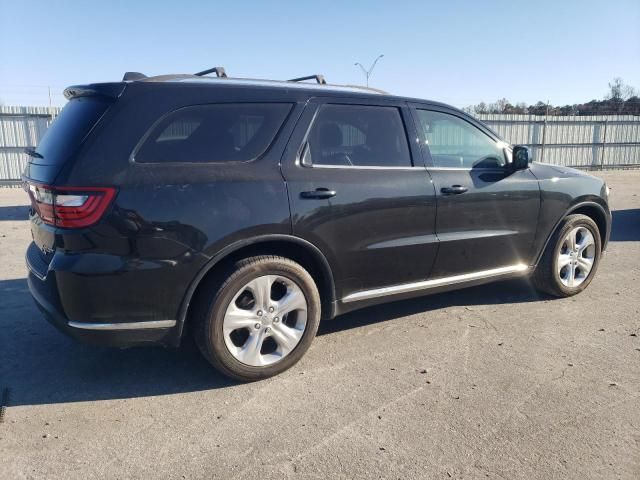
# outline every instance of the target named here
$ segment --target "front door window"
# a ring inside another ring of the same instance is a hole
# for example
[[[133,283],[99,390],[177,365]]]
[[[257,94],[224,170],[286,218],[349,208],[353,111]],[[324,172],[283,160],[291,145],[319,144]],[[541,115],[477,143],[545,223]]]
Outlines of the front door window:
[[[419,121],[419,133],[422,142],[428,146],[434,166],[444,168],[499,168],[505,166],[505,154],[503,142],[497,142],[485,134],[479,129],[468,122],[456,116],[436,111],[418,109],[417,114]]]

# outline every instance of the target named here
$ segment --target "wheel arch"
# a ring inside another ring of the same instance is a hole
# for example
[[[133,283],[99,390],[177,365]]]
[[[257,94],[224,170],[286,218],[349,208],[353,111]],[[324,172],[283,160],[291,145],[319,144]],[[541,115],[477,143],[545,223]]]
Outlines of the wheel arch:
[[[291,235],[275,234],[256,237],[239,241],[228,246],[209,260],[192,281],[184,297],[180,307],[177,324],[177,343],[182,338],[193,300],[199,292],[199,289],[211,275],[233,262],[242,258],[258,255],[276,255],[288,258],[301,264],[310,274],[318,286],[322,307],[322,319],[334,318],[336,309],[335,285],[331,267],[325,256],[316,246],[305,240]]]
[[[604,251],[608,243],[609,233],[609,216],[603,206],[594,201],[584,201],[575,204],[568,208],[566,212],[561,216],[549,233],[541,249],[537,254],[535,264],[537,266],[549,243],[552,237],[559,227],[562,222],[568,215],[575,214],[582,214],[587,216],[595,222],[598,228],[601,240],[602,251]]]

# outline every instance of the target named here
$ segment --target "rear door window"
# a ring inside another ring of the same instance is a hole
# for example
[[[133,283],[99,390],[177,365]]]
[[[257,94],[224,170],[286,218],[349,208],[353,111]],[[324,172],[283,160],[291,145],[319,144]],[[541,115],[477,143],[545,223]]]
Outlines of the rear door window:
[[[62,164],[67,161],[74,153],[85,137],[106,111],[112,101],[98,96],[77,97],[69,101],[60,114],[53,122],[35,150],[44,158],[40,159],[32,158],[31,162],[52,165]]]
[[[134,154],[134,161],[141,163],[214,163],[236,161],[250,161],[262,155],[273,141],[291,109],[292,104],[284,103],[247,103],[245,104],[222,104],[194,106],[182,108],[171,113],[158,122],[145,137],[140,146]]]
[[[367,167],[412,167],[412,162],[405,129],[400,110],[396,107],[328,104],[322,106],[317,114],[307,140],[308,144],[302,163],[320,166]]]

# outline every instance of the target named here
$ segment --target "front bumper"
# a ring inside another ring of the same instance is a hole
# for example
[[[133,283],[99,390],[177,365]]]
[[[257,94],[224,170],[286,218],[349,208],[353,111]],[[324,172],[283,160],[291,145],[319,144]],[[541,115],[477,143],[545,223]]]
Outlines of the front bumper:
[[[607,208],[605,214],[606,212],[606,231],[604,240],[602,244],[602,249],[603,253],[607,249],[610,239],[612,227],[612,214],[609,208]]]

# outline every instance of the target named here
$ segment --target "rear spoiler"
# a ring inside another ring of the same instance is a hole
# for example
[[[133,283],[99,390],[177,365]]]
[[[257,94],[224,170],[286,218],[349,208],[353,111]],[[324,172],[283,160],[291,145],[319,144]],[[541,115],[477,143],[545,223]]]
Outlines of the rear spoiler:
[[[71,86],[64,90],[64,96],[69,100],[80,97],[94,96],[98,96],[113,99],[117,99],[123,92],[127,84],[123,82],[114,82],[112,83],[103,83],[84,85]]]

